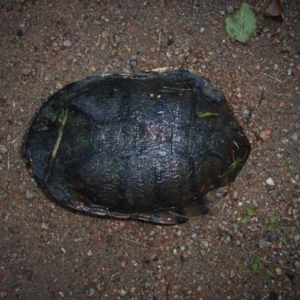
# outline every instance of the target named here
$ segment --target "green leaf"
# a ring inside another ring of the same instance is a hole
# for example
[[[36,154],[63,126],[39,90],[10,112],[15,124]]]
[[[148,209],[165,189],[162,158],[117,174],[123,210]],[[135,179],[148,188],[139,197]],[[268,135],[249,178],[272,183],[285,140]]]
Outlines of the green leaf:
[[[258,271],[261,265],[262,259],[260,257],[256,257],[252,265],[251,264],[251,268],[255,271]]]
[[[249,217],[252,217],[254,214],[254,210],[251,209],[247,209],[247,213]]]
[[[248,40],[249,41],[256,29],[256,18],[251,8],[247,3],[243,3],[240,8],[240,9],[226,18],[226,31],[229,36],[234,39],[240,42],[245,44]]]

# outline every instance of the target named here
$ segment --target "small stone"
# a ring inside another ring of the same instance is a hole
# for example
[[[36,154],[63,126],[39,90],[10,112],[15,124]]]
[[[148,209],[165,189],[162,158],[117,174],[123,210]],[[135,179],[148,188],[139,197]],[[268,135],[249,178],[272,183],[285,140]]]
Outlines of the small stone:
[[[27,190],[26,191],[26,197],[28,200],[33,198],[33,193],[31,191]]]
[[[28,76],[31,72],[31,70],[27,68],[23,68],[25,69],[22,69],[21,73],[23,74],[21,75]]]
[[[234,9],[232,5],[228,3],[226,3],[226,10],[228,14],[229,14],[233,13]]]
[[[266,185],[267,184],[271,186],[274,186],[275,185],[273,180],[270,176],[266,181]]]
[[[64,298],[65,294],[63,291],[61,291],[58,293],[61,298]]]
[[[7,147],[4,145],[0,145],[0,153],[4,154],[8,152]]]
[[[67,48],[72,46],[72,44],[70,40],[64,40],[63,42],[63,46],[66,47],[67,47]]]
[[[294,236],[295,243],[296,241],[297,243],[300,239],[300,234],[298,234]]]
[[[200,33],[203,33],[205,30],[205,28],[203,27],[200,28]]]
[[[168,51],[167,50],[166,55],[169,60],[171,60],[173,55],[172,56],[172,51]]]
[[[209,245],[208,241],[204,240],[202,240],[201,243],[206,249],[207,247],[208,249]]]
[[[56,85],[56,89],[59,90],[63,88],[61,87],[63,87],[61,83],[58,82]]]
[[[191,235],[192,240],[193,239],[196,239],[197,237],[197,233],[193,232]]]
[[[125,290],[121,289],[119,292],[119,295],[123,297],[126,296],[127,292]]]
[[[268,130],[262,130],[260,133],[260,138],[263,140],[267,140],[270,136],[271,131],[267,129]]]
[[[103,283],[99,282],[96,286],[97,290],[100,291],[102,290]]]
[[[89,290],[88,296],[94,296],[95,293],[95,289],[91,288]]]
[[[138,265],[136,261],[134,260],[131,261],[132,265],[136,267]]]
[[[279,69],[278,64],[274,64],[273,69],[273,70],[277,71]]]
[[[43,230],[44,229],[47,230],[48,229],[48,225],[46,223],[42,222],[41,226]]]
[[[278,267],[275,269],[277,275],[281,275],[282,273],[282,269]]]
[[[62,247],[61,249],[64,254],[66,254],[66,250]]]
[[[120,44],[121,43],[121,39],[120,36],[116,35],[115,36],[115,42],[116,44]]]
[[[92,256],[93,254],[91,250],[90,249],[87,253],[88,256]]]
[[[259,247],[261,248],[265,248],[267,245],[269,243],[264,240],[266,239],[260,239],[259,242]]]
[[[297,141],[298,136],[297,133],[294,133],[291,137],[291,138],[293,141]]]
[[[138,62],[139,61],[132,59],[134,60],[130,60],[129,63],[130,66],[133,72],[137,67],[138,63]]]
[[[102,51],[107,49],[109,44],[107,42],[103,42],[105,43],[102,43],[100,48]]]

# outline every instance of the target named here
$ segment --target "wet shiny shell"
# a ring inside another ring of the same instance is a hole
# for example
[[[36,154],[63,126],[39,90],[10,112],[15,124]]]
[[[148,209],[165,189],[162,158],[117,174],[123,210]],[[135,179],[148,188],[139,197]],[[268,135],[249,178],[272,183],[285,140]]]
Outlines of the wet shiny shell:
[[[189,218],[203,214],[209,210],[204,201],[205,196],[213,190],[231,183],[246,162],[250,149],[248,140],[235,119],[223,95],[213,86],[209,80],[186,71],[172,71],[161,73],[152,73],[143,76],[139,75],[128,76],[116,75],[90,77],[69,85],[53,95],[41,108],[30,128],[25,150],[35,174],[39,181],[62,205],[94,215],[136,219],[165,224],[173,224],[187,221]]]

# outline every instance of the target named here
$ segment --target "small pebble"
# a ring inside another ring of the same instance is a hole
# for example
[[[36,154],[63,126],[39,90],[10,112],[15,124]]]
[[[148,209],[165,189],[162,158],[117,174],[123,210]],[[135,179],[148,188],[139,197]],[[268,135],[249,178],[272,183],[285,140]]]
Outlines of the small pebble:
[[[61,298],[64,298],[65,294],[63,291],[61,291],[58,293]]]
[[[226,10],[228,14],[229,14],[233,13],[234,9],[232,5],[228,3],[226,3]]]
[[[67,48],[72,46],[72,44],[70,40],[64,40],[63,42],[63,46],[66,47],[67,47]]]
[[[26,191],[26,197],[28,200],[33,198],[33,193],[31,191],[27,190]]]
[[[274,186],[275,185],[273,180],[270,176],[266,181],[266,185],[267,184],[271,186]]]
[[[134,60],[130,60],[129,63],[130,66],[133,72],[137,67],[138,63],[138,62],[139,61],[132,59]]]
[[[115,42],[116,44],[120,44],[121,43],[121,39],[120,36],[116,35],[115,36]]]
[[[205,30],[205,28],[203,27],[200,28],[200,33],[203,33]]]
[[[260,68],[260,64],[258,63],[254,65],[254,69],[257,70],[261,69]]]
[[[297,243],[300,239],[300,234],[298,234],[294,236],[295,243],[296,241]]]
[[[0,145],[0,153],[2,153],[3,154],[8,152],[7,147],[4,145]]]
[[[269,243],[264,240],[266,239],[260,239],[259,242],[259,247],[261,248],[265,248],[267,245]]]
[[[125,290],[121,289],[119,292],[119,295],[122,296],[126,296],[127,292]]]
[[[197,233],[193,232],[191,235],[192,240],[193,239],[196,239],[197,237]]]
[[[202,240],[201,243],[204,247],[208,248],[209,246],[209,245],[208,241],[204,240]]]
[[[31,70],[26,68],[24,68],[24,70],[23,68],[21,72],[22,74],[23,75],[28,76],[31,72]]]
[[[136,261],[134,260],[131,261],[132,265],[136,267],[138,265]]]
[[[291,138],[293,141],[297,141],[298,136],[297,133],[294,133],[291,137]]]
[[[90,296],[94,296],[95,292],[95,289],[91,288],[90,287],[88,295]]]
[[[282,273],[282,269],[278,267],[275,269],[277,275],[281,275]]]
[[[43,230],[44,229],[47,230],[48,229],[48,225],[46,223],[42,222],[41,226]]]

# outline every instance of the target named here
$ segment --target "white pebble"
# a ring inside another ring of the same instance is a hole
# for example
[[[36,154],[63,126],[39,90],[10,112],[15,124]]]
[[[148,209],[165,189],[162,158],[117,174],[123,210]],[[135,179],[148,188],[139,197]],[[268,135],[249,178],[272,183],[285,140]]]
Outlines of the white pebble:
[[[269,186],[274,186],[274,182],[272,178],[270,177],[266,180],[266,184],[271,185]]]
[[[296,241],[297,243],[300,239],[300,234],[298,234],[294,236],[295,243]]]
[[[4,145],[0,145],[0,152],[3,154],[8,152],[7,147]]]
[[[67,47],[67,48],[72,46],[72,44],[70,40],[64,40],[63,42],[63,46],[66,47]]]
[[[298,135],[297,137],[297,133],[294,133],[291,137],[292,140],[297,141]]]

